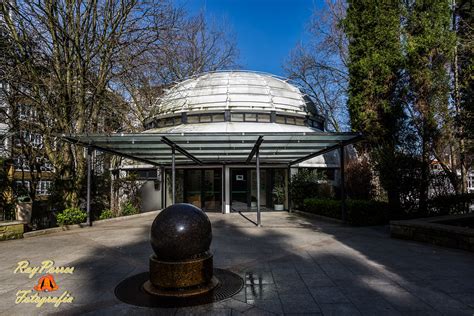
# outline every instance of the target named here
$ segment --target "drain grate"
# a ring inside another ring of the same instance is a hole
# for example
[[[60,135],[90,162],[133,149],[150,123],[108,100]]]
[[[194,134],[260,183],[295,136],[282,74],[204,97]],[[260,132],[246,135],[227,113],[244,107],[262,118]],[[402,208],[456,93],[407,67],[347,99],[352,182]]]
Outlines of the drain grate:
[[[148,293],[143,289],[143,285],[149,278],[149,273],[146,272],[135,275],[124,280],[115,287],[115,294],[118,299],[125,303],[137,306],[148,307],[158,307],[173,308],[208,304],[229,298],[238,293],[243,288],[244,280],[236,274],[227,270],[214,268],[214,275],[220,282],[218,286],[211,291],[207,293],[190,297],[161,297],[152,295]]]

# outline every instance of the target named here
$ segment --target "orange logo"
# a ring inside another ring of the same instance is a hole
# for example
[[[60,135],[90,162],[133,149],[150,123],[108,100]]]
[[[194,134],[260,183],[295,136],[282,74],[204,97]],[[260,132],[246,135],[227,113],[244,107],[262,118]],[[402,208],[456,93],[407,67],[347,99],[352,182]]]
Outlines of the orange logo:
[[[49,292],[57,290],[59,288],[56,283],[53,276],[50,274],[46,274],[48,275],[42,276],[38,281],[38,285],[34,286],[34,290],[38,291],[42,291]]]

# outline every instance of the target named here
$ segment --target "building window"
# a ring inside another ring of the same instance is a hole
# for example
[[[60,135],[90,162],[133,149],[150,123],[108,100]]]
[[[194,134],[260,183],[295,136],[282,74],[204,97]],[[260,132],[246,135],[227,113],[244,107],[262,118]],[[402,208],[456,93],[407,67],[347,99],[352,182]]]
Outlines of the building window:
[[[134,175],[135,176],[137,180],[157,180],[158,175],[158,171],[155,169],[152,169],[148,170],[132,170],[128,171],[129,176],[130,175]]]
[[[231,121],[239,122],[243,122],[244,120],[244,114],[240,113],[231,113]]]
[[[52,186],[52,181],[46,180],[41,180],[40,182],[39,180],[36,190],[36,194],[39,195],[50,195],[50,190]]]
[[[210,115],[201,115],[200,118],[200,122],[203,123],[207,123],[212,121],[212,116]]]
[[[35,119],[37,116],[37,110],[29,106],[22,104],[23,105],[19,105],[19,118],[20,120],[24,120]]]
[[[302,118],[296,118],[295,121],[296,125],[303,126],[305,125],[305,120]]]
[[[187,116],[187,123],[193,124],[194,123],[199,123],[199,116],[197,115],[189,115],[191,116]]]
[[[215,122],[223,122],[224,120],[224,114],[214,114],[212,117],[212,121]]]
[[[285,124],[286,122],[285,117],[280,115],[277,115],[276,118],[276,123]]]
[[[174,120],[174,118],[168,118],[164,120],[164,126],[173,126],[175,125]]]
[[[29,166],[28,162],[24,156],[18,156],[13,158],[14,164],[14,166],[16,170],[20,170],[29,171]]]
[[[28,193],[26,192],[29,191],[30,187],[30,182],[28,181],[15,181],[14,184],[14,189],[17,193],[22,194]]]
[[[258,121],[261,122],[270,122],[271,118],[270,120],[270,115],[268,114],[258,114]]]
[[[19,137],[15,138],[15,143],[18,147],[22,145],[22,141],[26,144],[30,144],[36,147],[41,147],[43,144],[43,136],[39,134],[33,133],[26,131],[21,131],[19,135]]]
[[[253,113],[246,113],[245,116],[245,121],[248,122],[256,122],[257,120],[257,115]]]

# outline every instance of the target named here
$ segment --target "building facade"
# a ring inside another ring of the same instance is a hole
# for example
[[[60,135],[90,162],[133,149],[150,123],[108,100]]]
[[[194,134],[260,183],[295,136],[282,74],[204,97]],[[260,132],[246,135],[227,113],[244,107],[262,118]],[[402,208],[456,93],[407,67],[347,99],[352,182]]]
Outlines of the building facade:
[[[267,74],[243,71],[222,71],[203,74],[178,83],[169,89],[158,99],[152,116],[146,122],[147,129],[143,134],[163,134],[196,133],[200,135],[226,133],[302,133],[323,132],[325,128],[325,118],[318,113],[313,102],[297,88],[283,79]],[[288,184],[291,174],[301,167],[324,169],[329,181],[338,185],[339,159],[337,152],[330,152],[289,168],[287,164],[274,163],[261,165],[259,187],[254,165],[233,162],[225,157],[220,157],[221,162],[214,165],[178,164],[175,177],[175,202],[191,203],[207,211],[228,213],[233,211],[252,210],[256,208],[256,199],[258,186],[260,190],[260,205],[263,210],[280,210],[289,208]],[[134,174],[145,183],[141,190],[142,212],[172,205],[172,189],[171,168],[150,169],[151,165],[126,165],[121,170]],[[215,155],[215,151],[209,151],[209,155]],[[281,151],[286,151],[282,146]]]

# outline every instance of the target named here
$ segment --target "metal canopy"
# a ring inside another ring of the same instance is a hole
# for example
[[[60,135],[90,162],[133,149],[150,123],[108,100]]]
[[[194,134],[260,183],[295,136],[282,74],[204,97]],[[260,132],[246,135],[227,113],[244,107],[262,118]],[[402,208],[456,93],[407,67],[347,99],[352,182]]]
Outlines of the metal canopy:
[[[246,163],[257,143],[259,144],[259,155],[260,163],[271,164],[283,164],[292,165],[343,146],[357,142],[361,139],[361,135],[357,133],[301,132],[247,133],[235,133],[144,133],[130,134],[120,133],[108,135],[101,134],[91,135],[82,134],[72,135],[61,135],[63,139],[76,144],[119,155],[154,165],[168,166],[172,164],[172,158],[170,146],[174,146],[177,151],[175,159],[176,165],[200,163],[205,164],[240,163]]]

